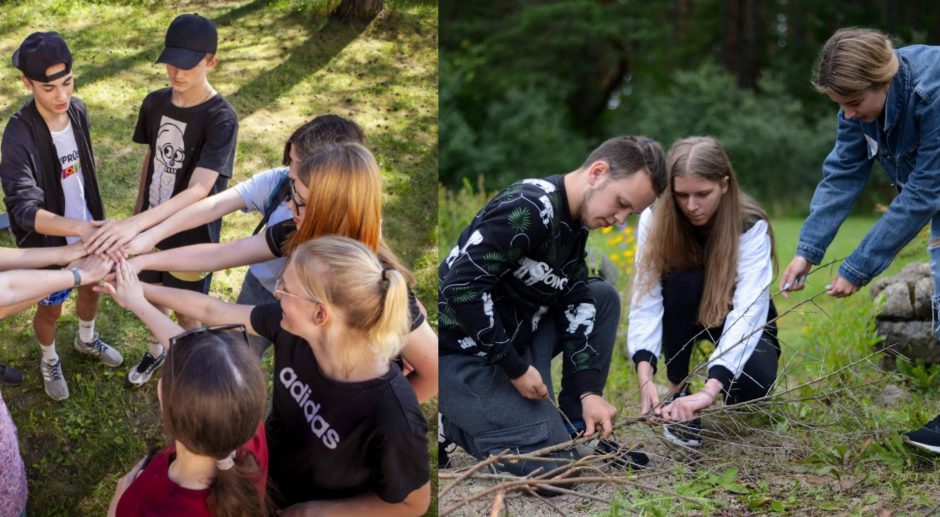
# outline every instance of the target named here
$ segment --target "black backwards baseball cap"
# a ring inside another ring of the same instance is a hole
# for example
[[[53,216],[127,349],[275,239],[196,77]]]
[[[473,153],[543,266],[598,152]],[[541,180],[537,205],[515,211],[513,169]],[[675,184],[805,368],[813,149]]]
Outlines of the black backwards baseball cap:
[[[169,64],[183,70],[188,70],[194,67],[208,54],[214,54],[217,50],[217,31],[213,22],[197,14],[183,14],[175,18],[171,23],[167,31],[165,39],[165,47],[156,62]]]
[[[64,39],[56,32],[35,32],[26,37],[26,38],[12,56],[13,65],[23,73],[29,79],[45,83],[53,81],[69,74],[72,67],[72,56]],[[64,62],[65,67],[62,71],[46,76],[46,70],[50,67]]]

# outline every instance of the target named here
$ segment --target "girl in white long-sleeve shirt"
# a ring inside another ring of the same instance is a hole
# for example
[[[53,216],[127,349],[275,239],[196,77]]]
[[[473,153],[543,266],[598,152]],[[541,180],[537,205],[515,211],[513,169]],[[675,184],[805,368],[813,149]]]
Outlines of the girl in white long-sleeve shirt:
[[[777,315],[768,293],[775,266],[773,236],[766,213],[749,197],[740,191],[730,161],[718,141],[710,137],[690,137],[674,143],[667,159],[670,186],[656,204],[641,215],[638,231],[637,274],[629,317],[628,350],[637,367],[642,413],[652,412],[666,421],[681,422],[663,427],[666,439],[689,446],[701,445],[701,428],[695,414],[713,404],[723,391],[726,403],[738,403],[767,395],[775,382],[780,352],[773,321]],[[707,364],[707,382],[696,394],[687,392],[692,346],[700,339],[709,339],[717,345]],[[662,408],[653,378],[661,351],[664,357],[672,395]]]

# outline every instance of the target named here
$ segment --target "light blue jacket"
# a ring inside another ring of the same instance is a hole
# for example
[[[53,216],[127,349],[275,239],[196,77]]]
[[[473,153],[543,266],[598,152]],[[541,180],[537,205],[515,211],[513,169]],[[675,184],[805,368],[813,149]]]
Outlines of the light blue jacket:
[[[884,125],[878,120],[868,123],[845,119],[841,108],[838,114],[838,132],[835,146],[823,164],[823,179],[819,184],[812,199],[809,215],[801,228],[797,254],[816,264],[820,263],[828,246],[849,213],[857,197],[866,185],[874,158],[878,159],[890,181],[899,191],[887,210],[838,270],[840,275],[857,286],[865,285],[886,268],[901,249],[910,242],[940,209],[940,46],[913,45],[896,50],[900,63],[899,71],[891,81],[885,106]]]

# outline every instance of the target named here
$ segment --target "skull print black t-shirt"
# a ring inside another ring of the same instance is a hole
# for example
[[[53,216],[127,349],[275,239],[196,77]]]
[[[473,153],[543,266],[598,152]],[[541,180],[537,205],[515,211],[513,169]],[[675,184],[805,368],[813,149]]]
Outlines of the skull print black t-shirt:
[[[181,108],[171,104],[172,88],[166,88],[149,93],[142,103],[133,139],[137,143],[147,144],[150,151],[144,187],[143,211],[158,206],[188,187],[193,172],[197,166],[216,171],[219,175],[209,195],[217,193],[226,188],[228,178],[232,176],[238,126],[237,117],[231,105],[219,93],[197,106]],[[156,246],[162,250],[198,243],[218,242],[222,220],[217,221],[181,232],[166,239]]]

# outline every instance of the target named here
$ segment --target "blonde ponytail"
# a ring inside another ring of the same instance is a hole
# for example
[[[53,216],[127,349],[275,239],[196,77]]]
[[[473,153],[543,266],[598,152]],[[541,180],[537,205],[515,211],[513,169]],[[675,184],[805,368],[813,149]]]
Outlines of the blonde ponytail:
[[[291,256],[290,261],[301,288],[308,295],[342,311],[347,327],[363,332],[374,355],[384,361],[389,361],[399,354],[403,344],[403,338],[409,329],[409,314],[407,284],[404,276],[397,268],[384,266],[374,252],[361,242],[349,238],[332,235],[314,239],[301,244]]]

